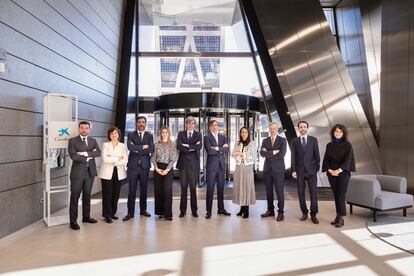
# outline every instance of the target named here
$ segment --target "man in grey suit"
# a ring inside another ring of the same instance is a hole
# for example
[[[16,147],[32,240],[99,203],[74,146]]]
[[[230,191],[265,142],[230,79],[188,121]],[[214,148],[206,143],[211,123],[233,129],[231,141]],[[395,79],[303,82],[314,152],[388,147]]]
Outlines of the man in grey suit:
[[[284,157],[286,153],[287,145],[286,139],[278,135],[277,136],[278,126],[276,122],[270,122],[269,127],[270,137],[263,140],[260,150],[261,157],[265,157],[265,161],[263,170],[264,174],[267,199],[267,211],[260,216],[263,217],[275,217],[274,208],[274,198],[273,187],[275,187],[278,201],[278,215],[276,219],[278,221],[284,220],[284,174],[285,170]]]
[[[70,228],[74,230],[79,230],[80,228],[77,222],[78,212],[78,202],[82,191],[82,207],[83,217],[82,222],[87,223],[96,223],[97,221],[90,217],[90,210],[91,192],[94,179],[97,174],[95,158],[100,156],[101,152],[97,142],[94,138],[89,137],[90,127],[90,123],[86,121],[81,121],[79,124],[79,136],[69,139],[68,144],[68,149],[69,155],[73,162],[72,165],[70,175],[71,188],[70,203]]]
[[[293,139],[291,145],[291,169],[293,178],[297,179],[299,200],[302,213],[301,221],[308,219],[308,209],[306,204],[305,189],[306,181],[308,184],[311,202],[310,209],[311,220],[315,224],[320,223],[316,217],[318,211],[317,194],[317,173],[320,168],[320,157],[317,138],[307,134],[309,125],[306,121],[300,121],[298,124],[298,129],[300,133],[300,136]]]

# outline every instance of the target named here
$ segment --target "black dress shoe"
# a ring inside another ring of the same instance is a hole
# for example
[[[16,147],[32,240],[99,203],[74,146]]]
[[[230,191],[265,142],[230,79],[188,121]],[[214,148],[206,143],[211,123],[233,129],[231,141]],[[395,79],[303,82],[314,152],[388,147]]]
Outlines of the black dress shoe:
[[[284,214],[283,213],[279,213],[276,219],[278,221],[283,221],[284,219]]]
[[[230,216],[231,214],[224,209],[225,210],[218,211],[218,214],[225,215],[226,216]]]
[[[105,218],[105,222],[108,223],[113,223],[112,219],[110,218]]]
[[[196,218],[200,216],[196,213],[198,212],[192,212],[192,216]]]
[[[120,219],[115,215],[114,214],[111,218],[111,219],[116,220]]]
[[[319,220],[315,217],[317,216],[311,216],[312,223],[317,224],[319,224]]]
[[[168,221],[172,221],[174,219],[171,217],[165,217],[165,220]]]
[[[265,218],[268,217],[274,217],[275,215],[275,213],[268,210],[269,211],[264,212],[266,213],[261,214],[261,217]]]
[[[134,218],[134,215],[130,214],[128,214],[121,220],[125,221],[129,221],[127,220]]]
[[[140,215],[147,217],[151,217],[151,214],[150,213],[146,211],[142,211],[141,213],[140,211]]]
[[[96,220],[92,218],[83,218],[82,221],[84,223],[91,223],[92,224],[97,223],[97,220]]]
[[[75,230],[80,230],[80,226],[76,223],[70,223],[70,229]]]
[[[301,216],[300,221],[304,221],[308,219],[308,214],[302,214],[302,218]]]
[[[181,212],[179,215],[180,218],[184,217],[186,214],[185,212]]]
[[[211,213],[207,213],[205,216],[206,219],[210,219],[211,217]]]

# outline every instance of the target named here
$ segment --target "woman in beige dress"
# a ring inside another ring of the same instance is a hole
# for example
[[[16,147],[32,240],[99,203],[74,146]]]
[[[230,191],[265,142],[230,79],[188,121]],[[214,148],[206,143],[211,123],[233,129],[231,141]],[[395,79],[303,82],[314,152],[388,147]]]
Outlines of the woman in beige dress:
[[[233,197],[233,203],[241,206],[242,207],[237,215],[245,218],[249,218],[249,205],[252,205],[256,203],[253,169],[253,165],[256,158],[257,152],[256,146],[250,138],[249,129],[246,127],[241,127],[239,134],[239,141],[236,142],[231,156],[236,159],[236,169],[234,174]]]

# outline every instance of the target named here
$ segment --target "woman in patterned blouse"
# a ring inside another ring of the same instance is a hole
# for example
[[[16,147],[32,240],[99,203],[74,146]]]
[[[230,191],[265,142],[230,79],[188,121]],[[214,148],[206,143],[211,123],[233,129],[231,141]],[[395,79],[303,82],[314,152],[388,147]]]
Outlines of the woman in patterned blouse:
[[[178,156],[175,144],[170,137],[170,132],[168,127],[162,126],[159,141],[155,145],[154,153],[152,154],[151,161],[154,167],[154,183],[155,205],[155,214],[159,216],[159,218],[171,221],[172,219],[172,193],[173,171],[173,165],[178,160]]]

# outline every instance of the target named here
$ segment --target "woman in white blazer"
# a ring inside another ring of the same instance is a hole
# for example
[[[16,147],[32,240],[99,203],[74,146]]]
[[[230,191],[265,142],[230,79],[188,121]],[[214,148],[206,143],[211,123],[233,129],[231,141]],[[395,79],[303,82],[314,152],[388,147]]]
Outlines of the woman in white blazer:
[[[112,219],[119,219],[116,215],[118,202],[120,193],[121,181],[126,178],[126,172],[125,168],[128,158],[124,144],[120,142],[121,136],[121,132],[118,128],[114,127],[108,130],[108,138],[110,141],[103,144],[101,157],[102,155],[103,162],[98,176],[101,178],[102,188],[102,204],[103,216],[107,223],[112,223]]]

